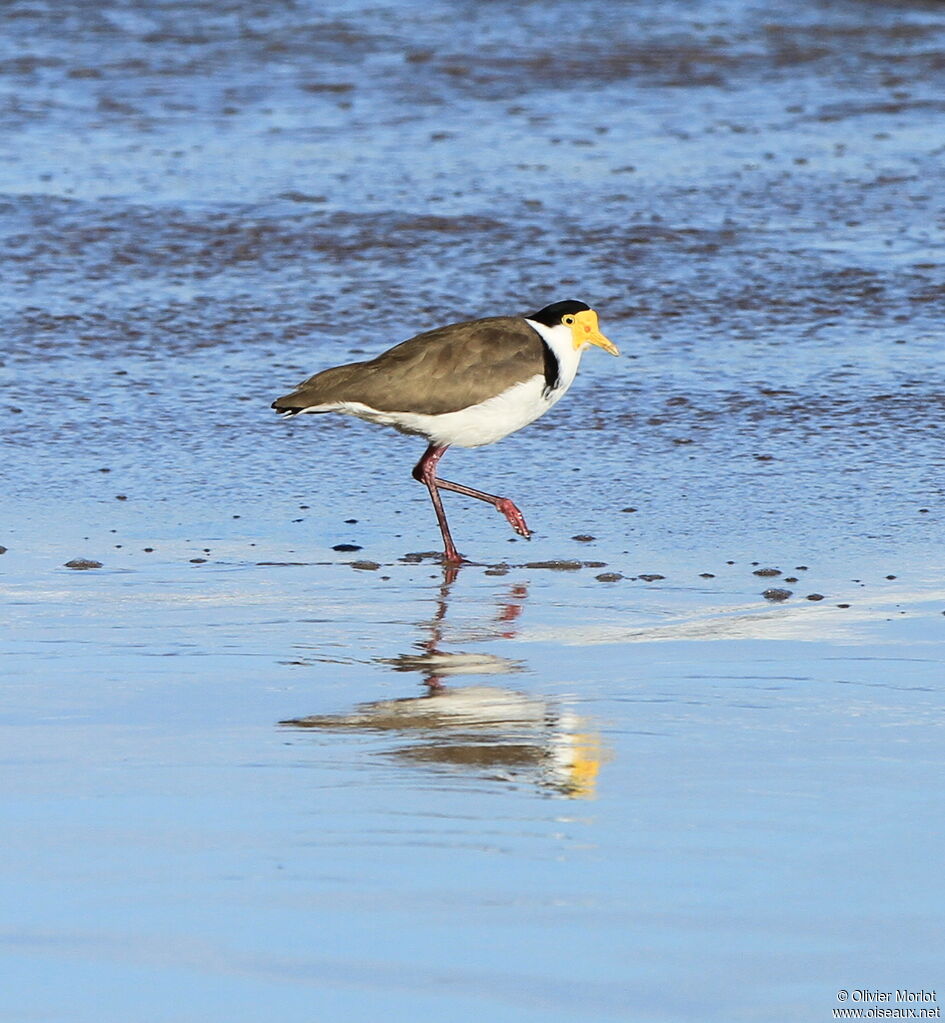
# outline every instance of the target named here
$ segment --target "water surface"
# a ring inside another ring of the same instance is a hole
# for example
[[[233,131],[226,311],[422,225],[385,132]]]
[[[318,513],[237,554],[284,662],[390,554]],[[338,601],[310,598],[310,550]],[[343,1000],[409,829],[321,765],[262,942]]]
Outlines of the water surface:
[[[839,989],[941,988],[942,683],[943,137],[945,15],[936,3],[728,3],[250,4],[12,0],[0,13],[0,380],[0,578],[6,627],[0,671],[4,755],[0,1015],[41,1021],[407,1019],[828,1020]],[[448,453],[448,476],[514,497],[537,535],[522,542],[489,510],[446,498],[458,545],[471,561],[452,580],[436,561],[436,520],[410,474],[418,443],[355,421],[277,421],[268,404],[308,374],[457,318],[526,312],[567,296],[592,303],[624,357],[588,356],[570,396],[540,423],[492,448]],[[63,568],[75,557],[102,562],[98,570]]]

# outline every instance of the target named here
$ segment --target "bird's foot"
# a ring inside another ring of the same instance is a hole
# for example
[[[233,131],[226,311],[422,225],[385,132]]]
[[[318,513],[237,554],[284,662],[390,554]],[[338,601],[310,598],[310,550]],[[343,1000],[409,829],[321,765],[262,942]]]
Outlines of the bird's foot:
[[[452,545],[446,547],[442,559],[443,567],[452,568],[457,568],[463,564],[468,563],[466,558],[459,553]]]
[[[495,506],[505,517],[515,532],[526,539],[530,539],[532,534],[528,528],[522,513],[512,501],[506,498],[499,498]]]

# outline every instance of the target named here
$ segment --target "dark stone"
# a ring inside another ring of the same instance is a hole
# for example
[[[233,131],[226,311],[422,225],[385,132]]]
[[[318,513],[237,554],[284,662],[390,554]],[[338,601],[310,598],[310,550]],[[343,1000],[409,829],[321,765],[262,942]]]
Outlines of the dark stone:
[[[580,561],[572,560],[549,560],[526,563],[523,567],[537,569],[535,568],[563,571],[572,571],[581,569],[583,566]]]

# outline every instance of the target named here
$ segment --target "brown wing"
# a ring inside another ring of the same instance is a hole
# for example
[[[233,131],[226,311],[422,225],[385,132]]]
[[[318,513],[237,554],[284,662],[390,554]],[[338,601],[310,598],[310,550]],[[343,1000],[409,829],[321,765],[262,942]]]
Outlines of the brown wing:
[[[546,372],[546,345],[538,333],[520,317],[497,317],[450,325],[417,335],[369,361],[335,367],[316,374],[272,406],[282,412],[344,401],[357,401],[377,410],[389,412],[408,411],[434,415],[456,411],[479,403],[523,381]]]

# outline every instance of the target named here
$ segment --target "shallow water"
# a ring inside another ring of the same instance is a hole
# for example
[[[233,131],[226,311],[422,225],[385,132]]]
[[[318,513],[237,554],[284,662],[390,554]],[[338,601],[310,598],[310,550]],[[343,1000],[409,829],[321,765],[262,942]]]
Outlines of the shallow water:
[[[831,1018],[838,988],[934,988],[941,978],[943,690],[942,223],[945,14],[939,4],[526,4],[96,3],[13,0],[0,10],[1,383],[0,581],[7,624],[4,658],[0,1012],[6,1020],[200,1020],[421,1019],[817,1020]],[[472,563],[445,578],[429,501],[409,476],[418,443],[354,421],[277,421],[268,403],[308,374],[455,318],[529,311],[563,296],[591,301],[623,357],[591,352],[570,395],[545,419],[493,448],[448,453],[446,476],[513,496],[536,533],[526,544],[492,511],[446,498],[458,544]],[[89,572],[62,567],[76,557],[103,563]]]

